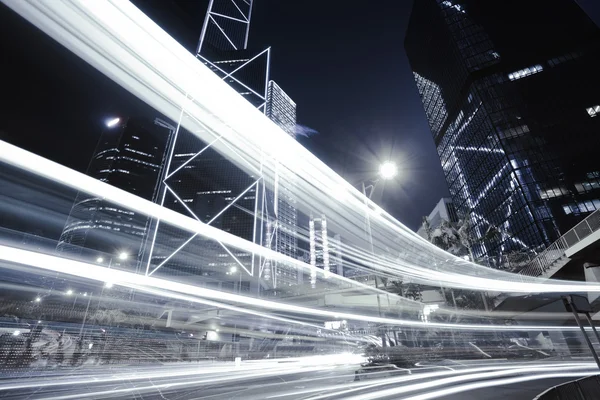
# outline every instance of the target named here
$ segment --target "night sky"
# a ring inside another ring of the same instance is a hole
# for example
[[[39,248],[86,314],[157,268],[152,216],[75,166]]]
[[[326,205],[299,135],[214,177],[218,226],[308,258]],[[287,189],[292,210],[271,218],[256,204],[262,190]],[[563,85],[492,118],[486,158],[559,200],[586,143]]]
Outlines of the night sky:
[[[271,77],[297,102],[299,123],[317,130],[319,134],[300,142],[354,185],[374,176],[381,161],[392,158],[399,164],[400,174],[395,183],[386,185],[383,206],[401,221],[414,229],[440,198],[448,194],[439,161],[403,48],[403,42],[412,0],[381,0],[375,3],[334,0],[306,0],[300,1],[256,0],[250,32],[250,48],[272,47]],[[3,55],[3,88],[0,103],[0,138],[78,170],[85,170],[102,129],[104,120],[114,115],[156,115],[151,109],[66,51],[4,6],[0,4],[0,49]],[[188,49],[195,49],[207,4],[202,0],[134,0],[136,4]],[[581,4],[596,22],[600,22],[600,3],[596,0],[579,0]],[[70,204],[65,200],[66,214]]]

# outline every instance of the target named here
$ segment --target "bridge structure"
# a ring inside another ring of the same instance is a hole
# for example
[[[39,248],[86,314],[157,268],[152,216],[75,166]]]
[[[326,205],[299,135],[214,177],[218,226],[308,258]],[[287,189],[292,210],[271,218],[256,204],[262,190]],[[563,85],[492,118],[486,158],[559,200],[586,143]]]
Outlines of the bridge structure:
[[[534,338],[551,331],[579,335],[578,326],[566,326],[541,318],[517,325],[507,323],[505,314],[476,310],[462,310],[444,303],[435,308],[386,285],[372,286],[369,279],[350,279],[266,246],[267,219],[262,207],[241,210],[253,216],[253,237],[242,237],[211,223],[142,198],[0,140],[0,163],[27,181],[36,182],[40,194],[70,190],[86,193],[129,212],[147,216],[151,223],[145,239],[153,247],[133,262],[102,263],[97,260],[112,260],[115,254],[82,251],[76,258],[55,253],[55,243],[25,244],[18,234],[1,235],[0,256],[5,288],[14,296],[4,311],[28,320],[28,327],[6,328],[15,338],[26,333],[30,339],[41,325],[47,326],[48,357],[56,362],[68,352],[74,366],[83,354],[105,362],[108,354],[126,364],[124,358],[164,362],[265,359],[288,352],[296,357],[319,354],[341,354],[347,358],[325,360],[307,357],[288,373],[311,373],[336,365],[360,365],[356,357],[348,357],[367,346],[429,346],[427,352],[435,354],[434,342],[450,346],[455,357],[463,357],[463,351],[476,349],[477,357],[494,358],[496,347],[489,348],[489,341],[508,337],[530,352],[547,354],[538,340],[535,348],[518,341],[523,332]],[[579,292],[600,293],[600,283],[542,279],[525,273],[517,275],[484,267],[446,253],[412,232],[309,152],[195,56],[189,53],[132,4],[122,1],[92,1],[76,0],[49,2],[3,0],[5,4],[117,84],[126,89],[174,124],[176,135],[190,134],[252,179],[246,190],[231,194],[233,201],[224,212],[245,196],[264,197],[280,182],[293,182],[294,204],[299,216],[323,215],[327,217],[326,236],[339,235],[343,265],[385,282],[405,282],[437,288],[443,298],[446,292],[465,291],[556,294]],[[310,251],[311,237],[309,230],[296,229],[297,241]],[[590,365],[573,363],[572,375],[589,373]],[[295,271],[295,282],[277,276],[278,272]],[[128,337],[135,337],[146,346],[140,351]],[[25,343],[24,355],[38,338]],[[157,248],[170,256],[156,258]],[[577,343],[564,347],[569,356]],[[497,368],[486,364],[487,372]],[[364,229],[367,216],[370,230]],[[66,336],[71,338],[66,352]]]

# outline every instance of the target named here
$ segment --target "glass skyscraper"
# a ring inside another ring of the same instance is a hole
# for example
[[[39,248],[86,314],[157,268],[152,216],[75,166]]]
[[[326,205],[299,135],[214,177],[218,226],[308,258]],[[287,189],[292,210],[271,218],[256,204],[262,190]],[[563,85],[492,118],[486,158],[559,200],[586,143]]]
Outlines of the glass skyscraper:
[[[162,170],[174,129],[171,125],[157,118],[154,121],[140,118],[129,118],[125,120],[114,119],[102,134],[85,174],[147,200],[156,201]],[[141,255],[143,242],[148,231],[149,218],[81,191],[77,196],[57,246],[57,251],[66,255],[79,256],[83,254],[116,255],[121,252],[126,252],[132,260]]]
[[[293,184],[289,173],[267,178],[241,155],[232,150],[227,156],[217,149],[221,143],[206,143],[180,126],[165,181],[164,206],[252,242],[263,245],[295,258],[297,241],[296,236],[297,215],[293,195]],[[248,49],[248,29],[253,1],[238,5],[229,1],[210,1],[197,50],[197,58],[247,100],[289,134],[295,137],[296,117],[296,105],[282,89],[269,79],[270,59],[270,48],[257,51]],[[208,238],[190,237],[189,233],[168,228],[166,233],[157,235],[151,258],[153,264],[173,275],[198,276],[209,286],[232,290],[249,291],[248,275],[258,276],[257,271],[262,271],[263,282],[269,282],[270,288],[276,287],[279,280],[289,284],[298,280],[296,269],[269,262],[250,253],[236,250]]]
[[[589,213],[600,207],[600,161],[596,154],[600,144],[600,120],[597,116],[600,103],[600,40],[599,29],[573,0],[415,0],[405,41],[405,47],[453,201],[459,213],[471,220],[473,237],[487,239],[477,242],[474,249],[476,256],[496,256],[500,253],[548,245]]]

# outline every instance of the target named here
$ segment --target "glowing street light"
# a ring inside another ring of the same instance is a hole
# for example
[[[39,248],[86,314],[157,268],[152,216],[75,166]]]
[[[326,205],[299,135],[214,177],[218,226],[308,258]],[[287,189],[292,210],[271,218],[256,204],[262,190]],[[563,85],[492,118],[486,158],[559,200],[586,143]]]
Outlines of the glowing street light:
[[[120,118],[114,118],[112,119],[107,121],[106,124],[107,127],[111,128],[115,126],[120,122]]]
[[[35,302],[39,302],[37,303],[41,302],[41,298],[40,297],[36,297]]]
[[[388,161],[383,163],[380,167],[379,174],[382,179],[387,180],[392,179],[397,175],[398,171],[397,166],[394,162],[390,161]]]
[[[68,295],[69,296],[73,294],[73,290],[69,290],[71,289],[67,290],[66,295]]]
[[[98,257],[96,261],[96,262],[101,263],[104,261],[103,257]]]
[[[232,274],[236,273],[237,271],[237,267],[233,266],[231,267],[229,272]]]
[[[122,260],[126,260],[128,258],[128,254],[124,252],[121,252],[118,256],[119,259]]]

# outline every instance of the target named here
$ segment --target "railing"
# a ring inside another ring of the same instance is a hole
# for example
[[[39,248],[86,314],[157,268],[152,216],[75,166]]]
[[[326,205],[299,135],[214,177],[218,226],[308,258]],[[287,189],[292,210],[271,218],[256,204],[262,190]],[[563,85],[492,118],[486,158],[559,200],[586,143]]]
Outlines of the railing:
[[[568,231],[555,242],[538,255],[529,265],[519,272],[519,274],[530,276],[538,276],[542,275],[551,268],[554,263],[565,255],[565,250],[573,246],[592,233],[600,229],[600,210],[596,210],[570,230]]]

